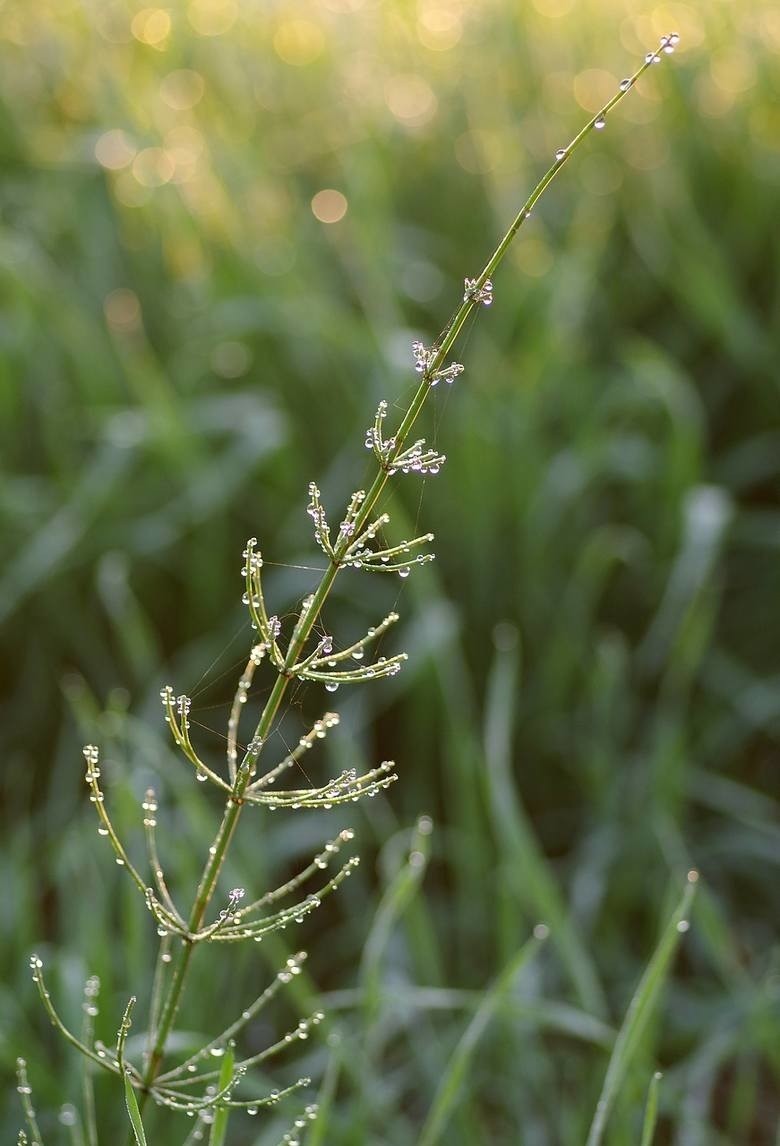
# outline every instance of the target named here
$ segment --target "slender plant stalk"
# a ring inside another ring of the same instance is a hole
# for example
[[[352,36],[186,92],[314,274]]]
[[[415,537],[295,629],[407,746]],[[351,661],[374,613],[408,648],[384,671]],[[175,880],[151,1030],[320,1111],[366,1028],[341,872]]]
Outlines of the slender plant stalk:
[[[468,280],[463,300],[437,341],[417,362],[423,364],[421,381],[394,436],[394,450],[380,467],[355,517],[353,535],[340,537],[308,608],[300,616],[280,670],[256,727],[253,739],[262,743],[267,740],[290,681],[295,679],[290,671],[302,652],[342,567],[353,536],[359,534],[369,521],[393,468],[425,404],[431,389],[470,315],[483,304],[492,301],[492,277],[502,262],[512,242],[534,207],[564,166],[590,133],[603,127],[608,115],[630,91],[644,72],[661,59],[661,53],[672,51],[679,37],[673,34],[662,38],[658,50],[649,53],[640,67],[619,85],[618,90],[584,126],[567,146],[558,150],[553,163],[536,185],[477,277]],[[200,881],[188,920],[188,931],[195,932],[201,925],[213,896],[218,877],[241,813],[244,794],[250,782],[252,758],[248,752],[239,767]],[[182,944],[168,987],[153,1045],[143,1077],[142,1105],[163,1061],[166,1043],[174,1022],[184,989],[195,944],[186,938]]]
[[[165,685],[160,694],[174,740],[202,780],[210,780],[226,797],[222,816],[188,913],[178,911],[161,866],[155,839],[157,801],[150,788],[142,804],[152,887],[133,865],[112,824],[100,785],[99,748],[85,745],[86,779],[99,819],[98,833],[108,838],[116,858],[143,895],[161,937],[153,988],[143,1065],[139,1069],[124,1057],[135,997],[128,1002],[113,1051],[94,1039],[93,1019],[99,983],[94,976],[86,983],[84,1034],[80,1040],[60,1019],[44,982],[42,961],[33,954],[30,967],[44,1007],[52,1023],[85,1057],[86,1136],[89,1143],[97,1140],[90,1070],[97,1067],[123,1079],[132,1145],[146,1146],[141,1114],[148,1099],[212,1123],[211,1146],[222,1146],[230,1109],[245,1109],[251,1114],[311,1083],[307,1078],[258,1100],[234,1100],[233,1091],[248,1071],[297,1037],[302,1038],[325,1016],[316,1011],[270,1048],[236,1063],[233,1036],[299,970],[305,953],[290,957],[272,985],[232,1025],[184,1063],[164,1073],[161,1066],[184,992],[195,947],[201,943],[256,939],[308,914],[349,875],[358,858],[352,857],[310,896],[258,918],[256,912],[293,892],[319,868],[325,868],[354,833],[344,828],[308,866],[279,887],[239,909],[245,890],[236,887],[213,922],[205,922],[244,805],[329,807],[380,791],[396,778],[389,760],[360,776],[351,768],[321,787],[269,792],[265,789],[338,721],[336,713],[325,713],[283,760],[254,780],[257,761],[272,732],[291,681],[314,680],[333,690],[340,684],[395,674],[406,654],[399,654],[357,667],[351,664],[399,618],[393,611],[356,643],[336,651],[331,636],[321,635],[315,649],[304,652],[341,569],[351,567],[407,576],[412,566],[432,559],[432,553],[408,554],[433,538],[430,534],[378,548],[372,542],[390,518],[373,514],[391,476],[398,472],[436,473],[445,458],[420,440],[406,445],[434,385],[453,382],[464,367],[447,360],[471,314],[493,302],[493,278],[517,233],[555,177],[591,131],[604,127],[607,117],[649,67],[674,50],[678,35],[663,36],[659,45],[567,145],[556,152],[555,159],[518,212],[478,276],[465,279],[463,299],[433,346],[413,343],[414,366],[421,379],[394,434],[386,440],[382,427],[388,404],[382,401],[365,442],[379,464],[369,488],[353,494],[334,542],[315,483],[308,488],[316,538],[328,561],[315,591],[303,600],[284,652],[278,643],[282,623],[267,615],[261,583],[262,556],[252,538],[245,549],[246,602],[259,639],[239,682],[228,722],[226,781],[198,756],[189,734],[190,698]],[[588,1146],[598,1146],[606,1118],[671,958],[675,936],[667,933],[654,957],[616,1043]],[[534,947],[533,941],[521,951],[479,1009],[460,1043],[423,1134],[432,1143],[447,1123],[461,1075],[482,1032],[519,965]],[[239,765],[237,728],[254,672],[267,655],[277,675]],[[369,972],[384,943],[383,929],[414,881],[406,880],[393,888],[363,966]],[[19,1088],[33,1144],[40,1139],[24,1067],[20,1059]],[[297,1141],[297,1128],[316,1117],[317,1105],[308,1105],[282,1142]],[[225,1056],[218,1072],[198,1068],[207,1055]],[[208,1084],[200,1097],[187,1092],[188,1086]],[[689,889],[679,911],[687,912]]]

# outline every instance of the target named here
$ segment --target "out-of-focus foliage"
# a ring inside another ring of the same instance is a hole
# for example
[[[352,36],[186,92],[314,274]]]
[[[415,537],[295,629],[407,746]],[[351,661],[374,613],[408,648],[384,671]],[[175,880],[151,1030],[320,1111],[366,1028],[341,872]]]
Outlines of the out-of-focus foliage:
[[[339,766],[395,756],[403,782],[354,818],[368,862],[304,936],[311,975],[286,1004],[303,1013],[323,986],[342,1039],[335,1098],[312,1139],[335,1146],[414,1142],[469,1015],[541,917],[553,933],[483,1036],[447,1128],[447,1143],[583,1143],[615,1027],[688,866],[700,867],[703,886],[664,1009],[645,1039],[610,1128],[612,1144],[639,1140],[646,1081],[661,1067],[659,1142],[766,1144],[774,1134],[780,1024],[771,914],[778,855],[780,440],[778,401],[780,134],[780,17],[774,4],[413,0],[192,0],[159,8],[112,0],[6,0],[0,6],[0,342],[3,742],[3,917],[0,1062],[25,1054],[41,1111],[79,1093],[75,1058],[48,1038],[25,969],[32,944],[47,951],[74,1023],[81,980],[93,970],[105,980],[104,1038],[111,1039],[129,992],[144,994],[153,943],[148,918],[109,868],[82,792],[80,743],[101,741],[125,831],[138,832],[137,798],[154,779],[169,821],[168,864],[181,887],[194,885],[215,814],[161,738],[158,686],[169,678],[194,695],[193,716],[218,759],[233,675],[250,639],[239,608],[241,546],[256,533],[270,562],[269,594],[282,614],[311,583],[316,559],[304,510],[306,483],[316,476],[332,505],[364,479],[363,431],[379,399],[409,392],[411,338],[435,335],[535,178],[663,32],[680,31],[678,54],[651,73],[566,171],[525,228],[464,351],[467,373],[436,400],[426,428],[449,458],[437,479],[401,487],[390,503],[399,534],[405,517],[437,532],[438,562],[395,590],[413,660],[397,682],[340,702],[343,735],[329,749]],[[343,817],[278,813],[243,825],[228,877],[255,890],[343,824]],[[213,1032],[284,956],[280,945],[199,968],[183,1024]],[[338,634],[379,617],[388,599],[343,577],[328,622]],[[411,822],[423,810],[437,822],[426,878],[397,898]],[[276,1143],[291,1111],[230,1124],[236,1142]],[[320,1077],[329,1051],[320,1044],[288,1068]],[[109,1142],[122,1104],[103,1090],[98,1095]],[[0,1132],[10,1142],[20,1120],[11,1089]],[[372,930],[367,905],[380,892],[389,907]]]

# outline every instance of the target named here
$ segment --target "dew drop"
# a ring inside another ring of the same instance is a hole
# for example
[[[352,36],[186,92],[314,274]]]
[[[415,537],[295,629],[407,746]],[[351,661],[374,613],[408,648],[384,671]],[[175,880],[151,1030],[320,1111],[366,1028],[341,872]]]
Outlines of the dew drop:
[[[411,571],[407,568],[403,568],[398,571],[398,574],[401,579],[407,579]]]
[[[331,693],[336,692],[339,686],[337,682],[329,682],[325,684],[325,690]]]
[[[606,124],[606,120],[605,116],[601,115],[596,118],[594,122],[594,128],[597,130],[602,130]]]
[[[622,93],[628,91],[632,84],[631,78],[625,78],[619,83],[619,88]]]
[[[567,153],[567,148],[560,148],[555,152],[555,157],[556,161],[560,162],[566,157]]]
[[[59,1123],[66,1126],[73,1126],[77,1124],[77,1116],[75,1107],[69,1104],[65,1104],[61,1109],[59,1115]]]

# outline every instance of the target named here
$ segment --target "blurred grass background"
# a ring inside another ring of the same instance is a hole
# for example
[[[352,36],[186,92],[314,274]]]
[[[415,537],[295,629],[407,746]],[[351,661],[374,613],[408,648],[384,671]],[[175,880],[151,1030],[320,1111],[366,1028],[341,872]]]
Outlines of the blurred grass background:
[[[21,1121],[10,1076],[17,1053],[27,1056],[46,1141],[57,1141],[57,1105],[78,1095],[80,1062],[54,1039],[33,997],[26,958],[39,949],[66,1018],[78,1025],[81,982],[92,971],[105,983],[100,1036],[112,1039],[128,993],[148,991],[153,932],[139,899],[109,861],[85,798],[80,745],[101,743],[110,796],[127,839],[139,842],[138,800],[150,781],[160,791],[163,857],[186,900],[218,814],[161,735],[160,684],[191,692],[204,750],[218,755],[235,677],[251,638],[240,607],[240,553],[247,535],[261,538],[273,608],[285,614],[316,575],[304,490],[315,477],[333,508],[369,472],[361,438],[380,397],[401,403],[412,387],[410,341],[435,334],[549,160],[666,31],[681,32],[678,54],[648,75],[562,175],[523,232],[496,282],[496,298],[460,352],[468,373],[432,403],[425,431],[449,456],[443,474],[420,485],[407,478],[389,499],[395,530],[433,528],[439,560],[400,586],[343,576],[325,617],[345,637],[398,602],[411,665],[391,684],[298,698],[281,733],[291,739],[324,707],[338,707],[344,721],[309,774],[395,757],[403,780],[386,796],[349,811],[245,819],[225,880],[262,892],[348,822],[358,830],[364,866],[292,943],[310,949],[307,977],[249,1038],[256,1050],[325,995],[336,1050],[319,1040],[269,1074],[268,1087],[326,1067],[333,1097],[310,1141],[345,1146],[417,1142],[446,1064],[483,992],[510,963],[538,919],[551,925],[551,940],[513,982],[460,1086],[443,1141],[581,1145],[587,1132],[616,1026],[689,866],[703,872],[691,930],[609,1125],[608,1143],[637,1142],[647,1080],[662,1068],[659,1143],[774,1143],[780,1043],[776,931],[778,832],[780,457],[778,386],[780,127],[780,15],[772,2],[652,5],[634,0],[477,0],[192,0],[157,9],[121,0],[6,0],[0,7],[0,399],[2,410],[3,921],[0,1056],[6,1078],[0,1137],[11,1142]],[[286,951],[281,943],[200,959],[182,1025],[212,1036],[266,983]],[[230,1124],[237,1143],[277,1143],[294,1107]],[[427,871],[407,866],[411,827],[421,811],[435,820]],[[106,1141],[118,1141],[121,1107],[105,1087],[98,1094]],[[188,1128],[159,1124],[154,1142],[180,1142]]]

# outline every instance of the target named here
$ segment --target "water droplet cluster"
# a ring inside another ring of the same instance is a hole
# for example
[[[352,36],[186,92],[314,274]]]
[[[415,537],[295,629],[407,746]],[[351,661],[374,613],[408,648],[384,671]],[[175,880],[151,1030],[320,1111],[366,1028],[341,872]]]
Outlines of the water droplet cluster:
[[[464,289],[463,302],[474,302],[487,307],[493,304],[493,284],[490,278],[485,279],[480,285],[478,277],[473,279],[467,277],[464,281]]]

